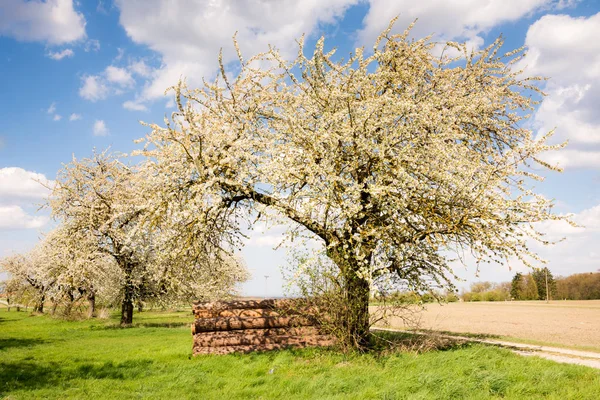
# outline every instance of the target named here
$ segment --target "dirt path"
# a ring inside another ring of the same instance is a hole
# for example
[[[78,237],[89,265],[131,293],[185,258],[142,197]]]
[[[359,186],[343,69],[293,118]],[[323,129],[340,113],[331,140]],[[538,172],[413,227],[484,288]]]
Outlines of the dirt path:
[[[457,335],[451,335],[443,334],[442,337],[456,340],[483,343],[507,348],[517,354],[524,356],[535,356],[551,360],[556,362],[580,365],[600,369],[600,353],[560,348],[559,347],[541,346],[532,345],[500,340],[471,338]],[[426,332],[411,331],[389,328],[381,328],[377,327],[372,329],[385,331],[410,333],[426,335],[431,334]]]

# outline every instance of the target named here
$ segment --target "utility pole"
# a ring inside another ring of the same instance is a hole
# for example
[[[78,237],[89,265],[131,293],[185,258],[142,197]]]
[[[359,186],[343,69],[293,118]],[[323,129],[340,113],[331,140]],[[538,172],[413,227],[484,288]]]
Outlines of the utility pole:
[[[545,277],[546,295],[546,302],[549,303],[549,296],[548,279],[548,269],[546,266],[544,269],[545,273]]]
[[[544,269],[545,273],[545,277],[546,295],[546,302],[549,303],[549,297],[548,278],[548,267],[545,267]],[[554,204],[550,203],[548,213],[551,214],[552,212],[552,208]]]

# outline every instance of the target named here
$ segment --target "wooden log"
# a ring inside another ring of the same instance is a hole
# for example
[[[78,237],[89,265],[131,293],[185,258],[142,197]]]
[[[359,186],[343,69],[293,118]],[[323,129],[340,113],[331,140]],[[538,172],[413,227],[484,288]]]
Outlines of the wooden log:
[[[248,345],[279,344],[294,345],[298,344],[317,345],[332,338],[327,335],[312,335],[308,336],[298,335],[268,335],[262,336],[250,335],[243,333],[235,335],[231,335],[227,337],[219,337],[207,336],[200,334],[195,335],[193,342],[194,347],[220,347],[225,346]]]
[[[269,328],[265,329],[261,328],[257,329],[235,330],[231,331],[223,331],[201,332],[194,334],[197,336],[201,335],[206,337],[225,338],[241,334],[245,334],[257,336],[286,335],[303,335],[308,336],[321,334],[317,327],[311,326],[303,326],[301,327]]]
[[[225,331],[264,328],[279,328],[303,326],[310,326],[314,323],[308,318],[300,316],[293,316],[289,317],[267,317],[245,318],[236,317],[214,318],[197,318],[192,326],[192,333],[219,331]]]
[[[205,354],[222,355],[234,353],[247,353],[257,351],[265,351],[279,349],[283,349],[290,346],[281,345],[277,344],[269,344],[271,345],[253,346],[233,346],[211,347],[193,347],[193,355],[195,356]],[[297,347],[303,347],[298,345]]]
[[[207,318],[230,317],[241,317],[245,318],[258,317],[271,317],[280,316],[279,312],[272,309],[242,309],[220,310],[208,310],[203,309],[199,310],[194,310],[194,318]]]
[[[237,352],[240,353],[246,353],[258,351],[265,351],[288,348],[292,347],[295,348],[301,348],[310,346],[314,346],[316,345],[305,342],[291,345],[287,344],[278,344],[246,345],[225,346],[215,347],[201,347],[197,346],[193,348],[193,356],[204,354],[228,354]],[[331,346],[335,344],[334,339],[326,339],[319,342],[316,346]]]
[[[277,309],[279,308],[286,309],[297,303],[298,301],[294,299],[265,299],[263,300],[252,300],[222,301],[206,303],[201,303],[199,302],[193,303],[193,310],[204,310],[217,311],[237,309]]]

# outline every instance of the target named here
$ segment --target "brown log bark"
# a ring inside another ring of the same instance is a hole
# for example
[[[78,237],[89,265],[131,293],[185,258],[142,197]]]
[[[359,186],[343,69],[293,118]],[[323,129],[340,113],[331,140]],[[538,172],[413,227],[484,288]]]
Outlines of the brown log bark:
[[[294,346],[301,344],[312,345],[316,346],[323,342],[327,342],[332,338],[327,335],[312,335],[308,336],[300,335],[278,335],[258,336],[241,333],[240,334],[231,336],[224,338],[207,337],[201,334],[194,336],[194,347],[220,347],[227,346],[250,345],[281,344]]]
[[[284,344],[273,344],[251,345],[222,346],[220,347],[193,347],[193,355],[208,354],[228,354],[236,352],[241,353],[246,353],[258,351],[265,351],[288,348],[292,347],[297,348],[309,347],[314,345],[306,342],[302,342],[294,345]],[[317,346],[330,346],[335,344],[334,339],[327,339],[319,342]]]
[[[220,310],[207,310],[204,309],[200,310],[194,310],[194,314],[195,318],[207,318],[230,317],[241,317],[245,318],[262,317],[270,317],[281,316],[278,312],[272,309],[242,309]]]
[[[193,310],[204,310],[219,311],[235,309],[269,309],[286,308],[297,301],[293,299],[266,299],[264,300],[243,300],[229,301],[225,302],[221,301],[208,303],[201,303],[197,302],[193,304]]]
[[[219,318],[200,318],[195,320],[192,329],[193,333],[217,331],[223,331],[264,328],[279,328],[301,326],[309,326],[314,324],[309,318],[298,316],[293,316],[291,317],[268,317],[246,318],[233,317]]]
[[[241,331],[240,330],[230,331],[225,331],[203,332],[197,333],[196,336],[212,337],[217,338],[226,338],[239,335],[240,334],[244,334],[256,336],[290,335],[300,335],[311,336],[320,334],[318,328],[311,326],[305,326],[301,327],[274,328],[264,329],[249,329]]]

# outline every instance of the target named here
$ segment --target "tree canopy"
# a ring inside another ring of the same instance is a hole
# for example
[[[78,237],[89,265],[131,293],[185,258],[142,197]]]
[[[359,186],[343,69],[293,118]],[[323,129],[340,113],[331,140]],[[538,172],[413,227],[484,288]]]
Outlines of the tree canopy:
[[[392,25],[378,37],[371,51],[359,48],[344,61],[320,39],[309,57],[300,38],[297,59],[287,62],[275,48],[245,60],[238,47],[239,71],[231,76],[219,58],[220,73],[216,80],[194,90],[181,81],[174,89],[178,109],[164,127],[153,123],[142,154],[148,157],[147,167],[156,178],[154,194],[158,199],[173,198],[191,205],[194,215],[189,236],[219,231],[219,238],[235,246],[243,235],[240,221],[254,222],[249,216],[285,218],[291,223],[290,238],[303,229],[321,241],[330,260],[337,265],[346,283],[347,301],[355,307],[347,329],[357,347],[365,346],[368,333],[368,290],[379,281],[402,282],[415,290],[451,284],[452,270],[449,263],[453,254],[471,253],[477,261],[522,262],[529,266],[539,258],[527,248],[529,239],[547,243],[533,225],[543,220],[562,218],[549,213],[551,201],[531,190],[531,181],[543,179],[532,166],[557,170],[539,158],[542,153],[563,146],[546,144],[552,132],[536,140],[523,123],[537,103],[536,77],[524,77],[513,66],[524,55],[521,49],[502,54],[502,38],[482,50],[470,50],[465,44],[447,43],[441,48],[429,38],[411,40],[410,29],[401,34],[391,34]]]

